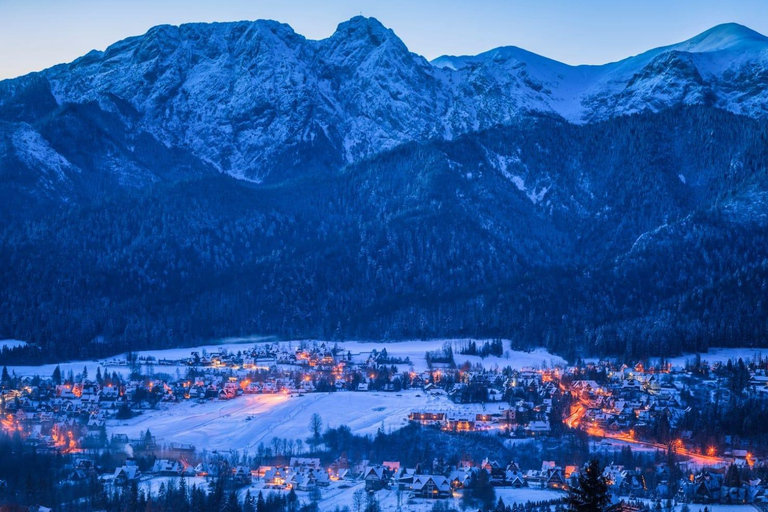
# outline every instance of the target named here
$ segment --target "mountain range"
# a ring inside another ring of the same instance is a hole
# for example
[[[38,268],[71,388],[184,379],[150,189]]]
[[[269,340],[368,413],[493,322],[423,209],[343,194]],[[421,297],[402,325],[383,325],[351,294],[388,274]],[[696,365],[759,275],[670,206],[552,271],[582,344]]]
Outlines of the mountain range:
[[[284,24],[268,21],[161,26],[53,68],[0,83],[0,252],[2,287],[0,334],[30,340],[52,357],[88,356],[129,347],[166,346],[226,335],[261,333],[286,336],[365,337],[500,336],[562,352],[645,355],[726,345],[762,345],[768,337],[768,216],[767,199],[768,38],[736,23],[717,26],[687,41],[600,66],[571,66],[510,46],[472,56],[443,56],[431,62],[414,53],[391,31],[372,18],[357,17],[341,24],[327,40],[308,40]]]

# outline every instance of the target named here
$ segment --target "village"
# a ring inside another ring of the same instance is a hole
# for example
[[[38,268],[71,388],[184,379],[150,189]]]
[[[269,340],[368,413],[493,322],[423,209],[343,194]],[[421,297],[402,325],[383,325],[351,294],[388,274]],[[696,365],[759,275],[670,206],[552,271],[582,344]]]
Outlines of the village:
[[[466,494],[481,495],[486,488],[509,503],[563,504],[567,489],[576,482],[585,460],[561,449],[561,461],[529,455],[565,436],[585,440],[590,455],[600,454],[613,500],[638,510],[656,503],[725,504],[767,506],[765,440],[691,429],[692,413],[707,404],[736,404],[738,400],[768,401],[768,379],[765,360],[716,362],[713,366],[697,357],[683,365],[662,361],[625,365],[601,360],[571,364],[541,359],[538,365],[516,366],[499,339],[485,342],[431,344],[426,352],[415,342],[406,346],[304,341],[296,343],[279,342],[127,355],[86,365],[78,372],[57,366],[47,375],[3,369],[1,404],[3,433],[39,453],[55,453],[68,457],[66,486],[96,480],[111,489],[145,485],[152,492],[178,478],[203,486],[224,477],[243,497],[281,493],[327,506],[377,500],[383,508],[430,507],[434,500],[461,500]],[[370,459],[337,443],[337,436],[377,438],[405,430],[414,435],[432,435],[500,444],[520,459],[502,459],[491,449],[424,460]],[[357,424],[355,416],[366,416],[366,406],[375,419]]]

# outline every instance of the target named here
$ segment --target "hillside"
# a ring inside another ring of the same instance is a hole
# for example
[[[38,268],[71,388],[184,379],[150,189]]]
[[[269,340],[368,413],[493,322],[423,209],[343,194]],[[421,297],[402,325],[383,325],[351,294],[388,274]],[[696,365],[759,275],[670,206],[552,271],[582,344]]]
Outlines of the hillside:
[[[768,38],[737,24],[720,25],[689,40],[602,66],[569,66],[514,47],[498,48],[473,57],[443,57],[431,63],[410,51],[397,35],[373,18],[356,17],[339,25],[332,37],[317,41],[305,39],[286,25],[271,21],[157,26],[145,34],[115,43],[103,52],[94,51],[73,62],[19,78],[0,82],[0,171],[6,190],[15,191],[6,203],[6,213],[26,207],[30,201],[58,204],[84,196],[83,187],[91,192],[114,187],[139,188],[158,181],[174,181],[218,171],[246,181],[269,184],[313,172],[324,173],[395,148],[403,143],[455,138],[468,133],[514,123],[531,113],[552,115],[574,123],[595,122],[633,113],[656,112],[688,105],[710,106],[755,118],[764,118],[768,112]]]
[[[542,345],[559,354],[672,354],[715,346],[755,346],[764,344],[768,330],[765,298],[768,287],[767,123],[708,107],[684,107],[578,125],[550,116],[529,116],[516,123],[456,138],[406,144],[368,160],[320,173],[307,173],[278,183],[257,185],[201,168],[198,178],[156,180],[145,187],[114,187],[108,193],[47,210],[44,215],[8,221],[0,231],[0,280],[5,291],[0,310],[0,332],[40,344],[48,357],[86,357],[129,349],[170,347],[222,336],[258,333],[295,337],[384,339],[465,336],[508,337],[523,347]]]

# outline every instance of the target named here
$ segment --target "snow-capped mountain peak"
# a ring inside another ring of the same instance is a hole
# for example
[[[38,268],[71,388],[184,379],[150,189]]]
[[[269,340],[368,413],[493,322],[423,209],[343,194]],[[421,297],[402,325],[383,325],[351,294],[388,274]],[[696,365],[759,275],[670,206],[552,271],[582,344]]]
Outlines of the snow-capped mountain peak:
[[[688,40],[673,46],[675,50],[701,53],[735,49],[751,51],[762,51],[768,48],[768,37],[737,23],[726,23],[714,27]]]
[[[150,136],[156,143],[194,155],[201,163],[241,179],[263,181],[274,173],[357,161],[410,141],[452,137],[493,126],[513,123],[531,111],[555,115],[577,124],[645,111],[656,111],[680,105],[704,104],[755,117],[768,116],[768,38],[735,23],[717,26],[689,40],[601,66],[571,66],[512,46],[497,48],[475,56],[443,56],[430,63],[408,49],[405,43],[376,19],[359,16],[341,23],[331,37],[315,42],[295,33],[288,25],[269,20],[154,27],[145,34],[118,42],[101,52],[94,51],[73,62],[21,78],[0,82],[0,121],[34,123],[70,105],[89,106],[110,119],[106,131],[118,129],[126,135],[111,140]]]

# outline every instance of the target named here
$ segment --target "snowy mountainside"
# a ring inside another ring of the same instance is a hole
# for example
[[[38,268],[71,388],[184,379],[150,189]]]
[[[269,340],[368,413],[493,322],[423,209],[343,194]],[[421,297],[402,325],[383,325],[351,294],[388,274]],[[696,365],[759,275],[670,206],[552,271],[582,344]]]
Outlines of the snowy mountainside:
[[[668,354],[714,346],[761,346],[767,338],[765,290],[768,285],[768,123],[711,107],[685,106],[659,112],[617,117],[598,123],[574,124],[549,115],[529,116],[520,123],[444,140],[405,144],[371,158],[333,171],[303,174],[279,183],[255,185],[194,164],[194,156],[142,142],[142,159],[158,171],[144,187],[117,187],[108,194],[82,188],[102,173],[87,169],[86,161],[67,160],[81,171],[60,167],[72,181],[74,196],[64,205],[11,219],[0,227],[0,278],[5,290],[0,309],[0,333],[9,338],[25,339],[57,357],[80,357],[139,348],[153,349],[252,332],[331,339],[401,339],[474,336],[509,337],[521,347],[544,345],[555,353]],[[108,122],[111,118],[95,106],[45,130]]]
[[[472,83],[476,80],[495,82],[500,90],[516,91],[529,97],[526,104],[531,110],[551,111],[572,122],[587,122],[603,120],[610,117],[646,111],[657,111],[679,105],[711,105],[737,113],[754,117],[765,117],[768,79],[768,38],[741,25],[724,23],[681,43],[659,48],[613,63],[596,66],[592,65],[570,66],[515,47],[501,47],[476,56],[443,56],[432,61],[433,65],[450,71],[459,76],[460,83]]]
[[[324,171],[367,158],[407,142],[439,138],[451,139],[465,133],[517,122],[530,112],[547,113],[577,123],[598,121],[621,115],[688,105],[707,105],[754,117],[765,117],[768,95],[768,38],[736,24],[718,26],[687,41],[601,66],[570,66],[515,47],[498,48],[476,56],[439,58],[431,63],[410,51],[394,32],[372,18],[357,17],[340,24],[335,33],[325,40],[308,40],[284,24],[268,21],[157,26],[145,34],[115,43],[103,52],[93,51],[74,62],[16,79],[0,82],[0,120],[13,123],[24,122],[35,128],[52,121],[73,105],[86,105],[111,122],[110,127],[100,124],[110,142],[124,145],[107,151],[122,153],[108,170],[122,185],[137,186],[164,178],[132,154],[137,138],[180,151],[198,160],[197,167],[213,169],[250,182],[280,181],[300,171]],[[42,133],[48,144],[65,159],[74,162],[82,151],[68,138]],[[122,135],[111,138],[111,125]]]

